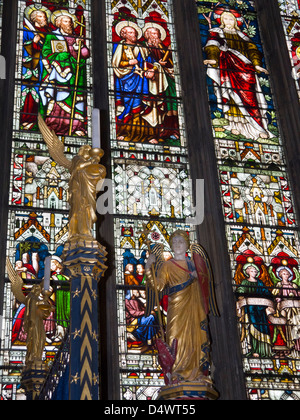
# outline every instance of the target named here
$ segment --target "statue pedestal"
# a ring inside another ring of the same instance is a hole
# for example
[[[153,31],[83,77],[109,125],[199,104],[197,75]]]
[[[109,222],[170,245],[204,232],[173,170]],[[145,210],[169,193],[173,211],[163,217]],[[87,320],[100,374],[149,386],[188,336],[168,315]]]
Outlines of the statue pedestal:
[[[161,389],[157,400],[214,400],[218,399],[219,395],[217,391],[211,386],[203,382],[179,382],[181,383],[169,385],[162,388]]]
[[[92,239],[85,240],[81,238],[69,241],[65,244],[63,257],[66,274],[70,276],[71,286],[71,309],[70,332],[70,366],[69,389],[69,400],[99,400],[99,382],[98,319],[98,282],[105,271],[107,267],[104,265],[106,253],[105,248],[96,241]]]
[[[44,363],[40,362],[33,362],[25,367],[22,373],[21,385],[25,390],[27,400],[35,400],[39,395],[43,386],[48,373],[48,367]]]

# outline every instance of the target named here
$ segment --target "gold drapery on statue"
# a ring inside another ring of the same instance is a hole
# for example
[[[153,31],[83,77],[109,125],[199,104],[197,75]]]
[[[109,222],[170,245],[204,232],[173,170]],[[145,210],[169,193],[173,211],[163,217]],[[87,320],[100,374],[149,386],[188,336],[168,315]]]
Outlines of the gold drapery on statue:
[[[46,335],[43,321],[49,317],[51,313],[55,311],[55,307],[51,303],[49,299],[52,292],[43,289],[43,283],[33,286],[27,296],[24,295],[23,290],[24,284],[22,279],[12,265],[8,257],[7,256],[6,265],[13,293],[17,300],[21,303],[25,305],[24,324],[24,330],[27,334],[26,343],[27,351],[25,364],[27,368],[32,365],[39,363],[42,364],[42,357],[46,341]]]
[[[71,176],[69,182],[69,202],[70,208],[69,221],[69,240],[94,240],[92,232],[93,224],[97,221],[96,208],[96,193],[97,187],[100,181],[105,179],[106,173],[105,167],[99,163],[103,154],[103,150],[86,145],[82,146],[79,150],[78,154],[70,161],[64,154],[64,146],[53,131],[49,129],[43,118],[39,114],[38,119],[38,124],[44,140],[48,147],[50,155],[54,161],[58,163],[70,171]]]
[[[69,238],[72,239],[73,237],[80,236],[88,237],[92,236],[92,225],[97,222],[96,205],[96,188],[99,182],[106,177],[106,171],[104,166],[99,164],[100,159],[104,153],[98,149],[93,149],[88,145],[86,146],[82,146],[78,153],[78,155],[73,158],[71,168],[70,167],[71,177],[69,183],[69,197],[70,209]]]
[[[213,276],[211,266],[207,255],[202,245],[196,244],[191,245],[192,258],[185,257],[190,245],[189,237],[186,232],[177,229],[170,237],[170,245],[175,257],[167,261],[163,261],[162,253],[159,247],[154,246],[146,264],[147,288],[147,300],[151,302],[148,311],[155,300],[159,311],[160,302],[153,298],[151,290],[158,290],[160,298],[164,294],[168,294],[168,306],[167,315],[166,338],[160,336],[158,343],[159,359],[164,372],[166,386],[161,390],[162,399],[184,398],[193,393],[196,398],[204,399],[208,398],[213,399],[217,398],[217,393],[214,389],[212,380],[210,376],[210,345],[208,333],[208,323],[207,316],[210,311],[214,316],[219,316],[213,289]]]
[[[55,309],[48,299],[52,292],[48,292],[43,290],[41,285],[34,285],[31,290],[25,301],[26,309],[24,319],[24,330],[27,334],[27,342],[26,340],[27,351],[25,365],[27,367],[37,362],[42,363],[42,357],[46,341],[46,334],[44,324],[44,320],[46,320]],[[43,298],[41,301],[41,294]]]
[[[203,377],[203,367],[208,362],[207,357],[207,350],[209,342],[206,325],[206,315],[202,301],[198,280],[194,278],[193,282],[187,287],[174,293],[169,296],[166,335],[166,341],[170,347],[176,338],[178,343],[176,359],[172,371],[172,382],[181,381],[197,381]],[[189,274],[186,261],[178,261],[176,266],[171,260],[164,263],[157,277],[157,285],[159,292],[167,287],[171,288],[188,282],[189,278]]]

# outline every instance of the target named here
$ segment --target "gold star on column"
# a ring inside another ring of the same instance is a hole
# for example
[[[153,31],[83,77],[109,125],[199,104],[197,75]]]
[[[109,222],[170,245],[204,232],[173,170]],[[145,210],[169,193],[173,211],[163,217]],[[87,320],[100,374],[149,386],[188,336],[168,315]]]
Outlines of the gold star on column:
[[[78,372],[77,371],[75,376],[72,375],[71,377],[72,379],[71,378],[71,383],[74,383],[74,381],[77,386],[77,381],[81,378],[78,376]]]
[[[95,330],[94,332],[93,330],[92,334],[92,338],[96,340],[97,342],[98,338],[98,335]]]
[[[79,297],[79,296],[81,292],[78,288],[73,292],[72,291],[73,295],[73,299],[75,297]]]
[[[92,294],[91,292],[93,298],[94,298],[95,301],[97,298],[97,294],[96,290],[92,290]]]
[[[93,383],[94,385],[99,384],[99,375],[96,375],[94,372],[93,377]]]
[[[73,334],[74,335],[74,339],[77,339],[75,338],[80,337],[81,333],[81,330],[75,329],[75,332],[71,334]]]

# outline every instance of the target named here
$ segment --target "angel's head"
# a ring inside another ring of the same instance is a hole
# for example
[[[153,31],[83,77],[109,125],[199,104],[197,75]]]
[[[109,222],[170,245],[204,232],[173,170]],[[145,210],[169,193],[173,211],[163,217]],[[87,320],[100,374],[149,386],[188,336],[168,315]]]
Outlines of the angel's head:
[[[17,270],[23,268],[23,262],[21,260],[17,260],[15,263],[15,269]]]
[[[185,231],[181,230],[176,230],[175,233],[174,231],[170,237],[169,242],[172,249],[174,248],[175,243],[179,241],[183,243],[186,248],[186,250],[188,250],[190,246],[190,242],[188,234]]]
[[[260,271],[259,267],[256,264],[252,263],[248,263],[244,265],[243,269],[245,276],[249,279],[256,279],[259,275]]]
[[[281,279],[284,283],[286,283],[293,280],[293,273],[289,267],[285,266],[279,266],[276,271],[277,277]]]
[[[234,14],[228,11],[226,11],[222,13],[221,18],[221,28],[232,29],[239,30],[237,19],[234,15]]]
[[[42,291],[42,290],[43,285],[41,284],[35,284],[37,285],[33,285],[30,292],[30,295],[35,295],[33,296],[39,297]]]
[[[87,160],[90,158],[90,154],[91,146],[87,145],[82,145],[84,146],[81,146],[78,152],[78,155],[83,157],[86,161]]]
[[[52,256],[51,261],[51,270],[54,271],[58,272],[62,271],[63,268],[62,261],[59,257],[55,256]]]

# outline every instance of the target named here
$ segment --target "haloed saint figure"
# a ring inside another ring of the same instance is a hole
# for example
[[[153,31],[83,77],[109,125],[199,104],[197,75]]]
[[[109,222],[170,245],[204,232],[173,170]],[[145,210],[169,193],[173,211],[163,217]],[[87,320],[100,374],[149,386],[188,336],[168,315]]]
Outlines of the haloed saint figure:
[[[22,95],[20,124],[23,130],[38,130],[37,119],[38,112],[42,115],[50,129],[54,130],[57,135],[86,136],[87,80],[87,61],[91,55],[84,38],[85,30],[84,17],[71,13],[66,10],[56,10],[53,5],[48,8],[43,5],[32,4],[26,8],[24,14],[23,54],[22,73]]]
[[[205,52],[208,58],[203,62],[208,65],[207,74],[215,82],[215,94],[219,103],[223,110],[225,117],[228,121],[225,128],[235,135],[242,135],[248,139],[257,140],[258,138],[265,139],[274,137],[272,133],[268,130],[268,125],[266,116],[267,108],[267,104],[259,82],[258,75],[262,73],[268,74],[262,63],[262,55],[257,47],[246,34],[241,31],[242,19],[238,12],[230,9],[219,8],[215,12],[215,17],[220,26],[210,29],[207,43],[205,47]]]

